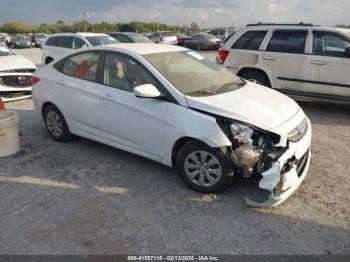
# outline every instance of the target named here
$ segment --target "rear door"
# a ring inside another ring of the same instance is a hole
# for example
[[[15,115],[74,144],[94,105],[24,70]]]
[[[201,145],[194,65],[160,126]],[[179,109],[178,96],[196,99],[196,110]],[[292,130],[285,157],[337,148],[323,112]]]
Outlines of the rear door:
[[[101,56],[99,52],[83,52],[69,57],[54,66],[62,73],[57,74],[52,84],[56,86],[55,90],[59,90],[54,96],[57,102],[58,107],[61,109],[73,133],[92,138],[91,135],[98,136],[97,110],[101,105],[98,94],[97,74]]]
[[[306,54],[307,47],[308,31],[306,30],[275,30],[272,35],[267,45],[266,50],[263,54],[261,63],[263,64],[263,67],[269,69],[270,80],[273,88],[280,90],[287,93],[296,93],[304,91],[304,85],[303,81],[306,76],[306,72],[308,65],[308,54]]]
[[[314,30],[313,35],[312,55],[309,56],[308,65],[308,76],[305,83],[305,91],[309,92],[311,96],[348,100],[350,99],[350,58],[345,57],[345,49],[350,47],[350,39],[338,33],[326,31]]]
[[[73,37],[71,36],[61,36],[58,38],[57,45],[56,56],[57,56],[55,60],[56,60],[65,56],[72,52],[74,50],[73,47]]]

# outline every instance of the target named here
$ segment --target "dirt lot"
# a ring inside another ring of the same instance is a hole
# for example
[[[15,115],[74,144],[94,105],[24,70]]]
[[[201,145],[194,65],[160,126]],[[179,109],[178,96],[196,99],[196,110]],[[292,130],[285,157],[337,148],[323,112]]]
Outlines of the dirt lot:
[[[6,104],[7,108],[17,110],[21,117],[20,127],[22,150],[17,156],[0,159],[0,254],[124,254],[128,253],[147,254],[194,254],[198,253],[217,254],[350,254],[350,181],[350,106],[324,103],[304,102],[300,104],[313,123],[313,157],[309,174],[298,192],[280,207],[267,210],[246,208],[242,198],[255,188],[254,181],[237,179],[228,191],[215,197],[198,194],[188,189],[173,170],[151,161],[113,148],[80,138],[66,144],[55,143],[47,133],[39,116],[34,113],[31,99]],[[32,49],[29,55],[35,61],[40,61],[38,49]],[[213,58],[214,53],[204,53]],[[28,54],[26,49],[20,53]]]

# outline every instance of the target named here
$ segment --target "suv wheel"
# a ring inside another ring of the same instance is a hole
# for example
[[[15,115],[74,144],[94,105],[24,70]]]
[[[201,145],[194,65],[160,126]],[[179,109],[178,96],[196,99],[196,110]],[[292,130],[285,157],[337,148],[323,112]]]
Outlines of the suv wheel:
[[[246,71],[239,75],[243,78],[247,80],[267,87],[271,87],[270,81],[269,80],[263,73],[256,71]]]
[[[51,105],[46,108],[44,115],[44,119],[46,127],[49,133],[54,140],[61,142],[66,142],[70,140],[71,140],[72,136],[69,129],[65,119],[61,112],[60,112],[56,106],[52,105]]]
[[[196,141],[191,141],[182,147],[177,156],[176,165],[178,171],[185,184],[196,191],[203,193],[216,193],[225,189],[232,184],[233,177],[233,169],[232,162],[229,156],[219,153],[219,151],[211,148],[203,143]]]

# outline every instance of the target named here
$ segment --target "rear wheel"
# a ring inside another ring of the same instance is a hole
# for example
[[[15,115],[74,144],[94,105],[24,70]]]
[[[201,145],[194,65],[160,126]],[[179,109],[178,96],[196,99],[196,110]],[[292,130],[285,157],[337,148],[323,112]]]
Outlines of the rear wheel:
[[[71,134],[68,126],[64,117],[57,107],[53,105],[49,105],[46,109],[44,115],[44,119],[46,127],[49,133],[54,140],[61,142],[66,142],[72,139],[72,135]]]
[[[196,191],[203,193],[216,193],[222,191],[231,185],[233,177],[233,169],[232,162],[229,156],[222,154],[216,149],[211,148],[203,143],[196,141],[191,141],[182,147],[178,154],[176,162],[177,169],[184,183]]]
[[[260,72],[256,71],[246,71],[242,73],[241,72],[240,76],[245,79],[252,82],[268,87],[272,87],[271,86],[269,79],[266,76],[266,75]]]
[[[49,57],[47,57],[45,61],[46,66],[47,65],[53,61],[53,58]]]

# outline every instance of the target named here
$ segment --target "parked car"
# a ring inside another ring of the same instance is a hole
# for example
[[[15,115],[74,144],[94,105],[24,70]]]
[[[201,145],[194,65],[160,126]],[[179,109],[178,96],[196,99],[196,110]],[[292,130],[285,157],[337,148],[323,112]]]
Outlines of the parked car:
[[[208,33],[213,35],[217,37],[218,38],[219,38],[223,41],[229,36],[237,32],[239,30],[235,28],[230,28],[228,29],[217,29],[209,31]]]
[[[113,33],[113,32],[111,33],[105,33],[116,39],[118,42],[123,43],[153,43],[150,39],[140,34],[131,32],[117,32]]]
[[[48,37],[48,35],[43,33],[37,33],[39,34],[35,34],[34,37],[34,41],[35,47],[40,48],[38,47],[42,47],[43,43],[44,44]]]
[[[151,37],[150,38],[153,42],[159,44],[157,43],[164,44],[177,45],[178,43],[176,35],[176,33],[168,31],[158,31],[160,32],[156,32],[152,33]]]
[[[10,46],[12,43],[12,39],[10,35],[6,33],[0,33],[0,43],[4,43],[6,46]]]
[[[15,40],[14,41],[14,47],[17,48],[31,48],[32,46],[32,44],[30,40],[27,36],[16,36]]]
[[[22,56],[18,55],[6,46],[2,45],[0,48],[0,96],[4,102],[20,99],[27,98],[31,96],[31,81],[32,75],[36,68],[35,64]]]
[[[206,193],[213,193],[221,191],[231,185],[234,174],[249,177],[254,176],[260,180],[259,187],[270,192],[270,196],[263,202],[257,203],[247,199],[247,204],[262,207],[276,206],[286,200],[299,186],[307,174],[310,162],[311,124],[297,103],[283,94],[237,77],[228,70],[192,51],[179,46],[144,44],[121,44],[117,45],[90,48],[74,53],[44,67],[39,68],[33,78],[33,99],[37,112],[42,115],[48,131],[52,138],[61,142],[69,141],[74,134],[134,153],[172,167],[176,167],[183,181],[194,190]]]
[[[54,34],[49,36],[42,48],[42,63],[45,65],[78,49],[83,48],[94,46],[106,45],[120,43],[112,37],[106,34],[92,33],[60,33],[58,34]]]
[[[350,35],[346,29],[316,26],[301,23],[292,25],[279,24],[253,24],[243,28],[226,42],[218,53],[217,62],[229,68],[238,75],[249,80],[275,89],[297,98],[303,97],[343,101],[350,101]]]
[[[184,46],[192,49],[196,49],[200,51],[203,50],[208,50],[212,49],[217,50],[221,45],[221,39],[218,38],[212,35],[205,33],[198,33],[189,38],[185,40],[184,45]]]
[[[185,41],[189,39],[190,37],[187,35],[183,33],[175,35],[177,36],[178,45],[181,46],[183,46]]]

